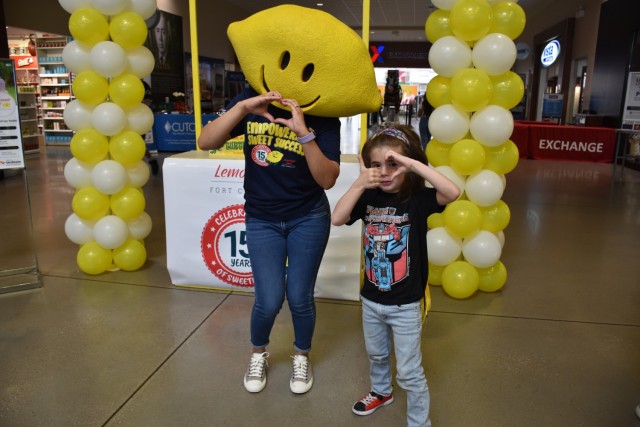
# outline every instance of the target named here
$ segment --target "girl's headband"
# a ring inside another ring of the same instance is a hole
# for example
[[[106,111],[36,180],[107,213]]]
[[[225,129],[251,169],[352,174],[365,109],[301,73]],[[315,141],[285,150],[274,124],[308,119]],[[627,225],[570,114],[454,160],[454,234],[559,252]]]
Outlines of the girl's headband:
[[[399,139],[408,145],[410,145],[409,141],[405,134],[401,131],[395,128],[389,127],[385,128],[384,128],[376,133],[373,137],[374,138],[379,137],[377,136],[384,135],[391,136],[395,138]]]

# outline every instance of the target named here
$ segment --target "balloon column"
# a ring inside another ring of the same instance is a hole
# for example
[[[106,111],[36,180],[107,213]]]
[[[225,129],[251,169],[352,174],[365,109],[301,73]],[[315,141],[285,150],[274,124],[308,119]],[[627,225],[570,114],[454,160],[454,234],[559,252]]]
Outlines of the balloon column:
[[[80,246],[77,255],[77,264],[84,273],[96,275],[114,269],[132,271],[141,268],[146,260],[147,254],[143,240],[151,231],[151,218],[145,211],[145,199],[141,188],[149,180],[149,168],[143,159],[146,147],[141,135],[151,130],[153,123],[153,112],[143,103],[144,89],[141,78],[148,76],[154,68],[154,55],[143,45],[147,36],[146,20],[156,11],[156,0],[59,0],[60,5],[71,14],[68,25],[74,39],[63,49],[63,61],[69,71],[76,75],[71,86],[76,99],[68,103],[64,111],[64,123],[75,132],[70,144],[72,157],[65,166],[64,173],[67,182],[76,189],[72,202],[73,213],[66,219],[65,232],[70,240]]]
[[[506,183],[505,175],[514,169],[519,159],[518,149],[510,139],[514,124],[510,110],[520,102],[524,92],[524,84],[518,75],[510,70],[516,60],[516,48],[513,40],[522,33],[525,23],[525,13],[516,1],[486,0],[431,0],[437,9],[429,16],[425,24],[426,35],[433,44],[429,53],[429,62],[437,75],[427,85],[427,99],[435,109],[429,120],[429,129],[434,139],[428,144],[426,153],[430,163],[457,184],[463,192],[461,198],[447,206],[443,213],[432,215],[428,221],[429,283],[441,285],[446,293],[455,298],[466,298],[478,291],[492,292],[503,288],[507,277],[506,268],[500,260],[504,243],[504,230],[510,220],[510,210],[506,203],[501,200]]]

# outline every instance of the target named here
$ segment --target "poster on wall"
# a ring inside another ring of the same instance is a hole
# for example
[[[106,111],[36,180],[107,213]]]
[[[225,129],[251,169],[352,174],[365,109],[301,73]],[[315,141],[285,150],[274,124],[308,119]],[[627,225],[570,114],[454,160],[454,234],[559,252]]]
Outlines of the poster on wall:
[[[17,101],[17,88],[15,77],[13,62],[11,59],[0,59],[0,170],[5,169],[23,168],[24,164],[18,106]]]
[[[224,60],[198,56],[201,105],[202,113],[213,113],[218,111],[223,108],[225,103],[224,95],[224,77],[225,67]],[[185,55],[185,83],[187,104],[190,111],[194,111],[194,103],[192,77],[192,56],[188,51]]]
[[[640,130],[640,72],[630,72],[628,76],[627,87],[621,127],[624,129]]]
[[[146,20],[148,31],[147,39],[145,45],[154,54],[155,65],[150,78],[149,84],[151,88],[153,104],[158,105],[174,100],[174,92],[184,93],[184,70],[183,47],[182,17],[157,9],[153,16]]]

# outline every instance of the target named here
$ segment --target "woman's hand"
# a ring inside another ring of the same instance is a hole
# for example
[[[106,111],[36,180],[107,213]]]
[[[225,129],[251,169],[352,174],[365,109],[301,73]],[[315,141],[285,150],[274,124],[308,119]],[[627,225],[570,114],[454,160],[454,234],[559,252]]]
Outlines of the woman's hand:
[[[268,107],[273,101],[282,102],[282,95],[276,91],[272,91],[267,93],[256,96],[252,98],[247,99],[242,102],[247,112],[253,114],[262,116],[266,118],[271,122],[275,121],[274,117],[268,112]]]
[[[298,137],[302,137],[308,134],[309,130],[305,122],[304,115],[297,101],[293,99],[281,98],[283,99],[278,100],[279,103],[290,108],[292,116],[291,119],[279,118],[274,120],[276,121],[274,122],[282,124],[290,128]]]

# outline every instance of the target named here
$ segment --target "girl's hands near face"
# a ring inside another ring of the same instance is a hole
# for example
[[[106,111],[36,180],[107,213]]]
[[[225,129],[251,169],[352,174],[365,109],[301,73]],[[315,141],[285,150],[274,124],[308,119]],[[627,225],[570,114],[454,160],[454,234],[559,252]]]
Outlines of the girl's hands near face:
[[[379,186],[381,179],[381,174],[379,169],[375,168],[367,168],[365,165],[361,155],[357,156],[360,166],[360,174],[357,181],[363,188],[368,189],[373,189]]]
[[[390,178],[393,179],[400,174],[405,174],[410,172],[412,163],[414,162],[414,160],[392,150],[388,150],[385,154],[384,159],[386,164],[395,164],[397,167],[393,173]]]

